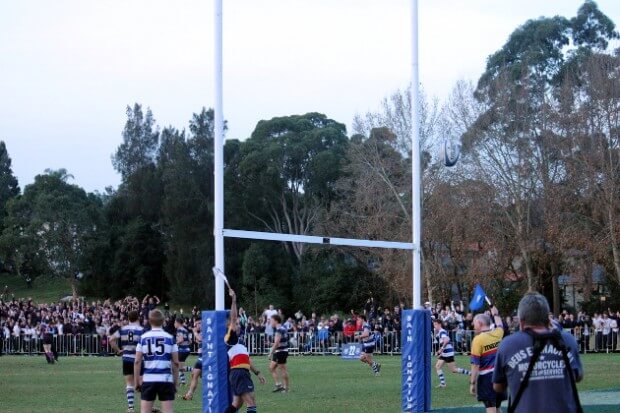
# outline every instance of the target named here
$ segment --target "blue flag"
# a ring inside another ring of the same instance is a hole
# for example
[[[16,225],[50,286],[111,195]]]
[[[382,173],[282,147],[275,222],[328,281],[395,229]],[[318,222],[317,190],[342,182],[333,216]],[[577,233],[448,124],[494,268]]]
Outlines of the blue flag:
[[[482,287],[478,284],[477,284],[474,291],[473,296],[469,305],[470,312],[471,311],[476,311],[480,309],[484,306],[484,303],[486,295]]]

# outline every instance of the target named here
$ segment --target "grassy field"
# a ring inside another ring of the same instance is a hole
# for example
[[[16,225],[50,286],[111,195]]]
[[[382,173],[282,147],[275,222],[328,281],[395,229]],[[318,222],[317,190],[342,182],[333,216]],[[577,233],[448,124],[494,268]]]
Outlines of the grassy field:
[[[120,371],[120,360],[115,358],[62,358],[58,365],[48,366],[42,357],[6,356],[0,358],[0,411],[4,413],[125,412],[124,387]],[[400,411],[400,359],[396,357],[383,357],[379,359],[383,366],[381,377],[372,377],[369,369],[354,361],[344,361],[332,356],[322,357],[302,357],[290,359],[291,383],[292,391],[288,394],[271,394],[271,381],[265,386],[256,385],[259,412],[278,412],[289,411],[298,413],[333,412],[360,412],[395,413]],[[587,377],[580,385],[580,389],[587,402],[589,391],[614,389],[618,392],[604,392],[617,399],[620,395],[620,354],[610,355],[589,355],[583,358]],[[439,409],[448,407],[475,406],[476,402],[468,393],[467,376],[447,375],[448,388],[433,390],[433,409]],[[174,412],[199,412],[201,404],[198,396],[191,402],[177,400]],[[600,407],[586,407],[585,411],[591,413],[618,412],[617,404]],[[255,358],[255,362],[263,372],[267,372],[267,358]],[[451,413],[482,411],[479,407],[475,409],[459,409]],[[469,362],[464,356],[457,359],[459,365],[465,365]],[[433,385],[438,384],[433,373]]]
[[[71,295],[71,287],[67,280],[59,278],[44,277],[39,277],[34,280],[33,289],[28,289],[25,281],[17,276],[4,273],[0,275],[0,293],[4,291],[4,287],[8,286],[11,293],[17,298],[27,298],[31,297],[36,303],[43,303],[56,302],[67,295]]]

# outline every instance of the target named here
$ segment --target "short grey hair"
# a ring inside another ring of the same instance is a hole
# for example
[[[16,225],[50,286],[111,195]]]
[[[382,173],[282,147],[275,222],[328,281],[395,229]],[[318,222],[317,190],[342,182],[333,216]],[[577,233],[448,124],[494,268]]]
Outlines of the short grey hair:
[[[491,318],[488,315],[484,314],[477,314],[474,318],[474,322],[479,321],[483,326],[490,327],[492,322]]]
[[[548,326],[549,322],[549,316],[550,308],[547,299],[539,293],[532,292],[526,294],[521,300],[518,307],[518,316],[521,322],[522,322],[526,325],[533,326]]]

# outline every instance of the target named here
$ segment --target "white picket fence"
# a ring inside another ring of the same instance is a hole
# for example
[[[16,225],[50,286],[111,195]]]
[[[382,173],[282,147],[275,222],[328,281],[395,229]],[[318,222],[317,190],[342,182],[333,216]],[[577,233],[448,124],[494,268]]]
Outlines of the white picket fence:
[[[343,345],[357,341],[356,337],[347,337],[341,332],[328,334],[296,333],[291,333],[289,351],[290,355],[325,355],[340,354]],[[113,354],[107,337],[94,334],[69,334],[53,336],[54,349],[62,356],[106,356]],[[18,337],[10,337],[0,340],[2,346],[1,350],[3,354],[26,355],[36,355],[42,353],[42,338],[22,335]],[[581,352],[611,352],[618,351],[618,332],[607,335],[602,334],[576,337]],[[264,355],[268,353],[273,341],[273,336],[263,333],[246,333],[245,338],[246,345],[251,355]],[[400,355],[401,350],[399,333],[389,332],[377,336],[375,353],[386,355]],[[452,331],[450,335],[457,354],[469,354],[471,342],[474,335],[474,331]],[[193,354],[197,354],[199,346],[192,338],[191,350]]]

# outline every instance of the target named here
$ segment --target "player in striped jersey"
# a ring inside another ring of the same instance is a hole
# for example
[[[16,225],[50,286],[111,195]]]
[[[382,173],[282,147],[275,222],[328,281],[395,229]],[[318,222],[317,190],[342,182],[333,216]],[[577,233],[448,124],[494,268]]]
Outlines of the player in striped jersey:
[[[275,332],[274,342],[269,354],[270,356],[270,366],[269,368],[275,383],[275,386],[273,392],[289,392],[289,377],[286,364],[288,356],[289,340],[289,335],[287,329],[282,326],[282,318],[277,314],[276,314],[271,317],[271,324]]]
[[[134,376],[134,367],[136,347],[140,340],[143,333],[143,328],[138,324],[139,314],[137,311],[133,310],[128,313],[128,319],[129,323],[118,330],[110,337],[110,344],[113,350],[118,354],[122,354],[122,369],[126,385],[126,395],[128,407],[127,413],[134,413],[134,400],[135,390],[134,385],[135,381]]]
[[[495,328],[491,327],[491,320],[489,316],[485,314],[480,314],[476,315],[473,321],[474,329],[477,335],[472,341],[471,352],[471,370],[472,376],[470,382],[470,394],[477,396],[478,401],[483,402],[487,413],[495,413],[500,412],[501,402],[507,398],[505,393],[496,393],[493,388],[493,383],[492,378],[495,366],[496,354],[500,343],[504,335],[503,322],[496,307],[492,306],[490,311],[494,318]]]
[[[186,384],[185,371],[185,362],[190,354],[190,342],[189,331],[185,327],[181,318],[176,318],[174,323],[176,331],[176,343],[178,347],[179,355],[179,377],[181,386]]]
[[[439,343],[439,348],[436,354],[439,358],[436,364],[436,370],[440,383],[438,387],[443,388],[447,387],[444,374],[442,370],[443,365],[446,363],[452,372],[465,375],[471,375],[470,371],[462,368],[457,368],[454,358],[454,350],[448,332],[443,328],[442,323],[438,318],[433,321],[437,342]]]
[[[149,312],[149,322],[151,330],[143,333],[136,349],[134,368],[135,387],[141,391],[141,412],[149,412],[153,410],[153,404],[156,398],[160,400],[163,413],[173,413],[173,403],[178,383],[178,348],[173,336],[163,330],[164,314],[156,309]],[[144,375],[140,376],[141,368],[144,360]]]
[[[376,339],[372,327],[368,321],[366,315],[358,315],[363,321],[362,329],[362,333],[358,337],[362,344],[362,353],[360,357],[360,361],[370,366],[375,376],[378,376],[380,372],[381,366],[380,364],[373,360],[373,355],[375,348],[376,343]]]
[[[226,409],[224,413],[235,413],[242,407],[244,402],[247,407],[247,413],[256,413],[257,409],[255,399],[254,386],[250,376],[250,370],[258,377],[261,384],[265,384],[265,378],[255,367],[250,358],[249,353],[243,342],[241,335],[241,328],[238,317],[236,298],[235,292],[232,289],[228,291],[232,299],[231,310],[229,324],[227,333],[225,337],[225,342],[229,346],[228,355],[230,371],[229,376],[230,389],[233,396],[232,404]]]

